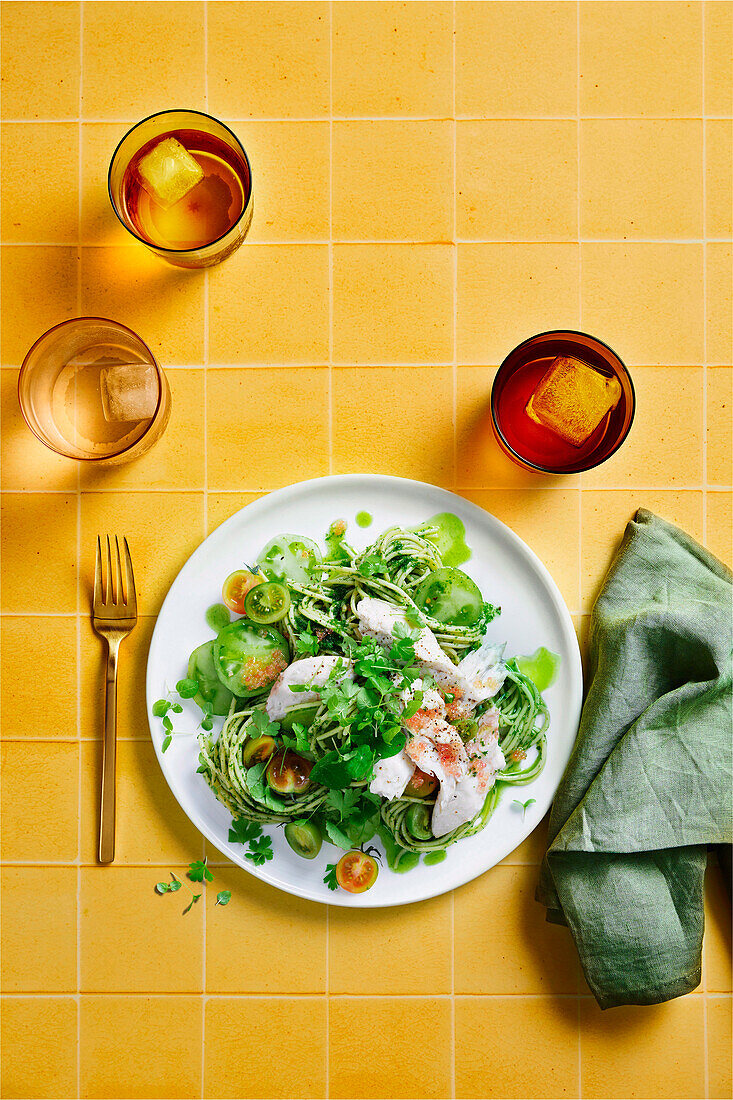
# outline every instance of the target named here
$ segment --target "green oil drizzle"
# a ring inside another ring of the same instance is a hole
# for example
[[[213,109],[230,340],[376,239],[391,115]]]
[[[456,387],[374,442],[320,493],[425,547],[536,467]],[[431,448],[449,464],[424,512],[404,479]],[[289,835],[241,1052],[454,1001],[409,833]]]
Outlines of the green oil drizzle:
[[[539,647],[531,656],[517,656],[516,661],[520,671],[533,680],[539,691],[543,692],[552,685],[557,675],[561,660],[560,656],[543,647]]]
[[[437,533],[426,536],[438,549],[446,566],[457,566],[469,560],[471,556],[471,551],[465,540],[465,528],[463,523],[455,514],[444,512],[435,515],[426,521],[427,525],[437,528]]]
[[[217,635],[225,626],[228,626],[231,620],[230,612],[224,604],[218,603],[209,607],[205,616],[207,624]]]
[[[435,851],[429,852],[424,856],[424,864],[429,865],[434,865],[440,863],[445,860],[447,854],[445,850],[439,850]]]
[[[358,526],[362,528],[367,528],[373,523],[373,516],[369,513],[365,511],[361,511],[356,514],[355,520]]]

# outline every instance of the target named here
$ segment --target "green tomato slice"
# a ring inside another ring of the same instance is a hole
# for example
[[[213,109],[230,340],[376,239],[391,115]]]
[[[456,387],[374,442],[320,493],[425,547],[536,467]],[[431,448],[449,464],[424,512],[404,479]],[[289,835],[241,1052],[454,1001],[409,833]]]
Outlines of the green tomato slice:
[[[307,537],[291,534],[282,534],[272,539],[262,550],[257,561],[263,573],[273,580],[280,581],[287,579],[302,584],[307,584],[317,576],[322,559],[321,553],[316,543]]]
[[[483,598],[476,584],[461,570],[454,568],[443,568],[433,572],[420,583],[415,595],[415,603],[432,617],[442,623],[459,626],[469,626],[478,621],[483,611]]]
[[[244,603],[245,616],[254,623],[267,625],[278,621],[285,617],[291,605],[291,601],[287,586],[277,581],[269,581],[252,588],[246,595]]]
[[[187,674],[189,678],[197,681],[199,688],[193,699],[205,713],[209,711],[215,715],[223,716],[228,714],[233,697],[232,692],[222,683],[217,674],[214,656],[214,641],[210,640],[194,650],[189,659]]]
[[[291,823],[285,826],[284,831],[285,837],[290,847],[301,857],[307,859],[314,859],[319,853],[322,846],[322,835],[317,823],[310,821],[298,823]]]
[[[239,697],[251,697],[262,693],[270,687],[277,677],[289,664],[289,649],[286,640],[276,630],[239,618],[221,631],[214,642],[214,661],[217,677],[230,692]]]

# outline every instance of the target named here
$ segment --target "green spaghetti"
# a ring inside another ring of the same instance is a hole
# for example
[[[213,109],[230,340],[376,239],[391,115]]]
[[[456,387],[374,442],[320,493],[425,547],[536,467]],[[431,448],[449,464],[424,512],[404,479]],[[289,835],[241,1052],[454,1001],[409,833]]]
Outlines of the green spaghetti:
[[[370,888],[376,876],[375,850],[368,843],[378,837],[393,871],[410,870],[424,855],[433,864],[455,843],[484,829],[506,786],[529,783],[539,775],[545,763],[548,710],[535,682],[485,636],[499,609],[486,601],[471,578],[452,564],[458,520],[452,516],[449,530],[432,520],[416,528],[390,527],[360,553],[345,540],[345,523],[334,523],[326,536],[326,555],[308,538],[283,534],[266,545],[253,568],[238,570],[224,582],[225,604],[242,617],[222,623],[221,614],[208,616],[218,635],[193,652],[185,682],[204,712],[198,771],[233,819],[284,827],[289,846],[307,858],[316,858],[324,839],[349,854],[327,868],[325,882],[354,891]],[[211,728],[216,714],[225,718],[219,733]]]

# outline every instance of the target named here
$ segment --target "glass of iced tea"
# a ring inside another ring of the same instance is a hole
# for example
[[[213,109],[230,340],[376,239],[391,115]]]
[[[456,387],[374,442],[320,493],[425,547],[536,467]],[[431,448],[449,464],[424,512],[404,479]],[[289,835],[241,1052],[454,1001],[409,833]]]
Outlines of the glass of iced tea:
[[[170,391],[165,375],[147,346],[133,331],[118,323],[104,318],[84,317],[66,321],[49,330],[37,340],[26,355],[19,376],[18,391],[21,410],[28,426],[42,443],[59,454],[76,459],[113,465],[131,460],[147,452],[165,430],[170,414]]]
[[[632,380],[623,362],[606,344],[587,334],[568,330],[540,333],[523,342],[508,355],[497,372],[491,394],[492,423],[497,441],[508,457],[525,468],[552,474],[575,473],[591,469],[610,457],[626,439],[634,417],[635,397]]]
[[[187,110],[171,110],[150,116],[137,124],[122,138],[111,160],[108,179],[109,193],[114,211],[128,232],[172,265],[198,269],[218,263],[233,253],[243,241],[251,224],[253,207],[251,167],[244,148],[229,127],[205,113]]]

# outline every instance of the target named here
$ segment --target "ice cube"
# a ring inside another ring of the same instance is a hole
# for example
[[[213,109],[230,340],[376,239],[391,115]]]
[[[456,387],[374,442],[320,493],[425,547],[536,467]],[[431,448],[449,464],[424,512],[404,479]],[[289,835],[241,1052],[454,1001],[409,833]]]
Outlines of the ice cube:
[[[100,377],[100,384],[103,410],[105,419],[109,422],[130,422],[153,418],[157,407],[159,394],[159,385],[156,371],[153,366],[139,363],[120,363],[101,370]]]
[[[147,153],[141,159],[138,165],[138,172],[144,188],[160,205],[167,209],[185,197],[204,177],[203,169],[178,140],[172,137],[167,137],[159,142]]]
[[[617,405],[621,395],[621,386],[617,378],[607,376],[585,362],[570,356],[558,356],[547,370],[528,402],[525,410],[532,420],[548,428],[575,447],[581,447],[590,437],[607,414]]]

